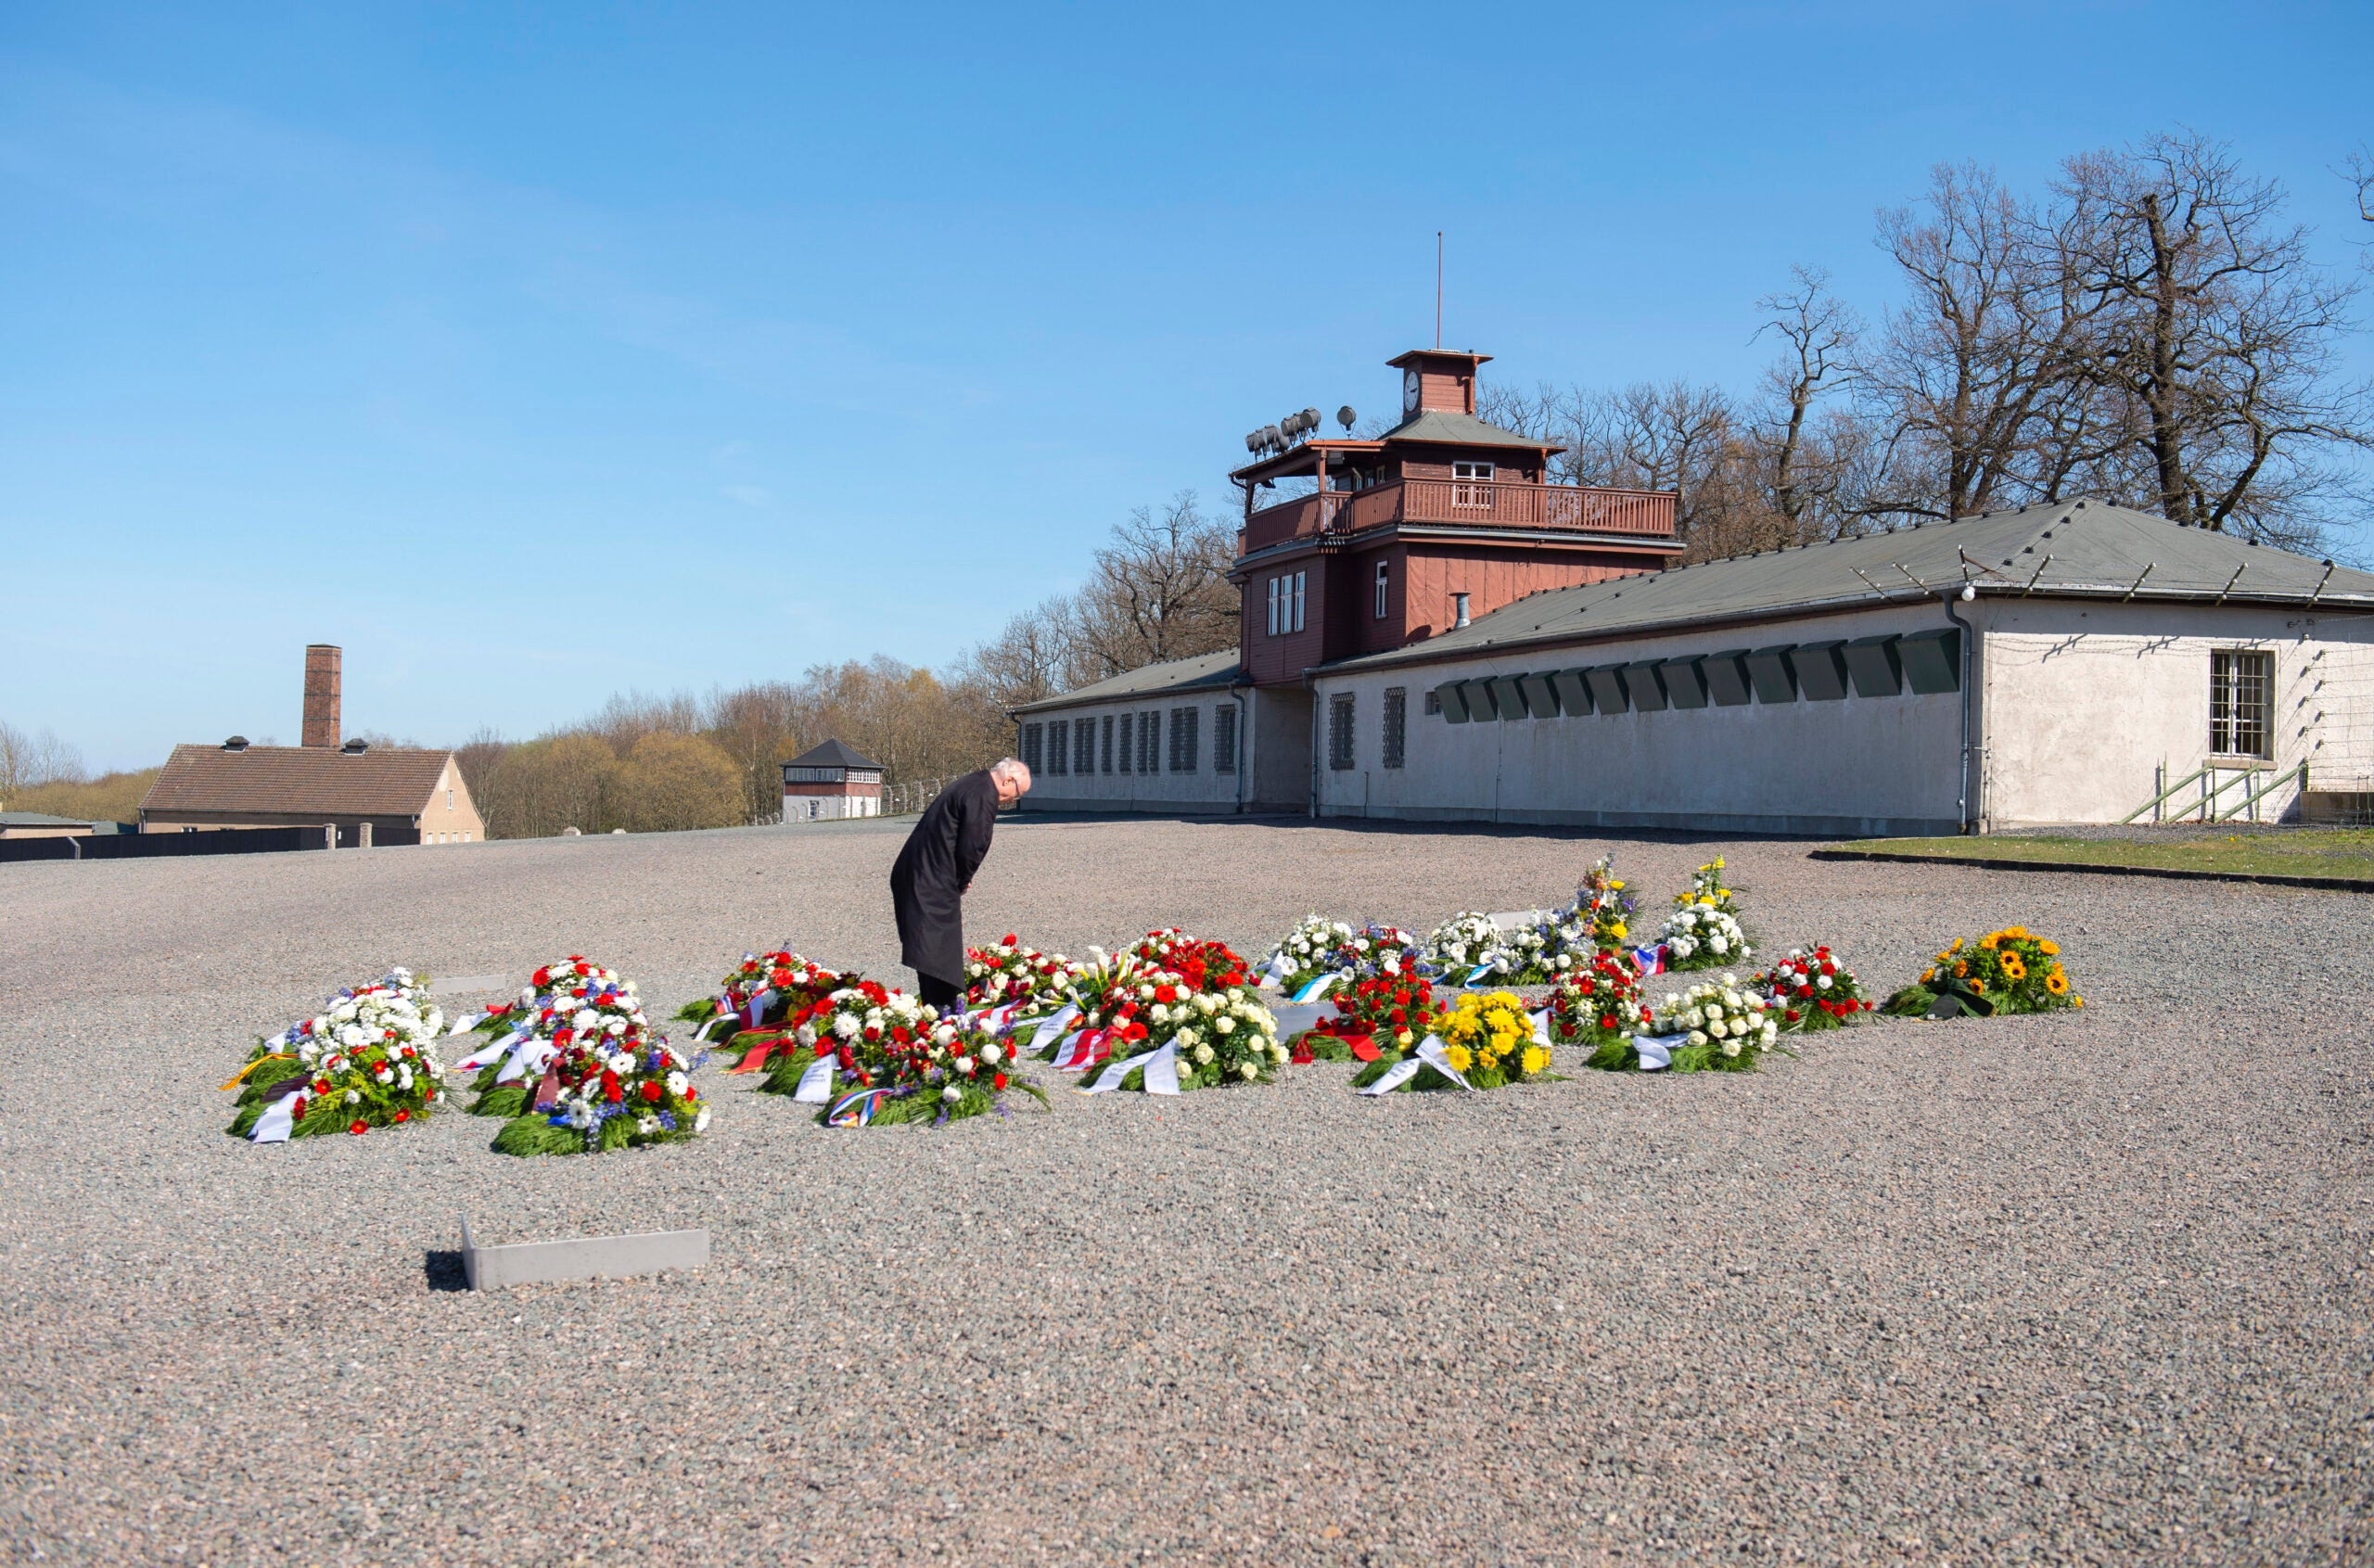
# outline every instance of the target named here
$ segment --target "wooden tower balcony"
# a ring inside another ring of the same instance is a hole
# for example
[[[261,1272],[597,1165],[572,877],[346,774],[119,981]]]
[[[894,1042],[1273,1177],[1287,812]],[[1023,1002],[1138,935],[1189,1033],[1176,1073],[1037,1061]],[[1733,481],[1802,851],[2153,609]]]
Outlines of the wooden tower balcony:
[[[1398,478],[1359,490],[1321,491],[1284,501],[1251,513],[1239,535],[1239,558],[1293,541],[1341,545],[1370,529],[1399,524],[1561,535],[1608,535],[1671,541],[1676,532],[1678,497],[1674,492],[1467,479]]]

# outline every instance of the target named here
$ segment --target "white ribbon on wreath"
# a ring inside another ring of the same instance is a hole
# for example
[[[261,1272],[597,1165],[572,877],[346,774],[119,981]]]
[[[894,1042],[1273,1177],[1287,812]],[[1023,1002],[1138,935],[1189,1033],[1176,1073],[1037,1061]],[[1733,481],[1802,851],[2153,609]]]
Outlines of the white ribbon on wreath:
[[[1660,1037],[1653,1037],[1635,1034],[1627,1037],[1636,1052],[1640,1071],[1655,1071],[1669,1067],[1673,1052],[1689,1041],[1687,1032]]]
[[[1473,1087],[1450,1062],[1445,1047],[1438,1038],[1430,1033],[1416,1047],[1413,1055],[1397,1064],[1374,1082],[1358,1091],[1364,1096],[1375,1096],[1389,1093],[1415,1076],[1422,1065],[1429,1065],[1464,1090],[1473,1091]]]
[[[1130,1072],[1141,1066],[1144,1068],[1143,1090],[1148,1094],[1177,1096],[1181,1093],[1177,1067],[1177,1050],[1175,1041],[1168,1041],[1155,1050],[1128,1059],[1109,1063],[1094,1081],[1081,1089],[1083,1093],[1101,1093],[1117,1090]]]
[[[837,1059],[830,1054],[817,1058],[803,1073],[793,1096],[797,1103],[816,1104],[826,1103],[831,1098],[835,1087]]]

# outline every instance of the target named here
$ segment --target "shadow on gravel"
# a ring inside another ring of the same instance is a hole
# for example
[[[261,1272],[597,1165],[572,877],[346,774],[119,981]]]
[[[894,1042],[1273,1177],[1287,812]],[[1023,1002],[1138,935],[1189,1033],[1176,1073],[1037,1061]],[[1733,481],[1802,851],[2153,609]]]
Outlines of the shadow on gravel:
[[[427,1285],[431,1292],[466,1292],[468,1288],[462,1253],[458,1250],[431,1250],[426,1253],[424,1272]]]

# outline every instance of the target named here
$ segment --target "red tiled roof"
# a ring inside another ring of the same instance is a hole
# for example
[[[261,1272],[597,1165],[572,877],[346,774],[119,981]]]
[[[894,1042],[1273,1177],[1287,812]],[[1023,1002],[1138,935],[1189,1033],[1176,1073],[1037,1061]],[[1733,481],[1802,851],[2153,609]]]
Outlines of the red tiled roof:
[[[250,746],[236,753],[216,746],[177,746],[141,805],[143,812],[304,812],[327,816],[415,815],[425,810],[452,755],[442,750],[375,748],[355,754],[325,748]]]

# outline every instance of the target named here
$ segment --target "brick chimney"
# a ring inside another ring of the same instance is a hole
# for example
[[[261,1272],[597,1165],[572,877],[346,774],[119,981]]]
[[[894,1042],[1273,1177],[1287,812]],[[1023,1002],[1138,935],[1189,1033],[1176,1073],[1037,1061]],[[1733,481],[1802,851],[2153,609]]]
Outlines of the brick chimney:
[[[341,740],[341,649],[334,644],[311,644],[306,650],[301,745],[306,747],[338,748]]]

